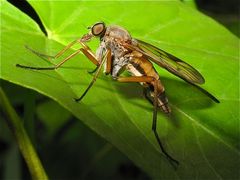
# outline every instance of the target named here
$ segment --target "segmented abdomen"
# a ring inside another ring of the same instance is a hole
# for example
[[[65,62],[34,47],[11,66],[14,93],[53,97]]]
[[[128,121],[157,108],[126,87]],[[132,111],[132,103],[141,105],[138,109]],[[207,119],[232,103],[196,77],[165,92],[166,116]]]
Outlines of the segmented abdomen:
[[[168,103],[168,100],[165,94],[165,91],[163,92],[162,93],[158,95],[158,105],[162,110],[163,112],[167,113],[167,114],[171,112],[171,110]]]
[[[158,99],[157,103],[159,108],[165,113],[167,113],[167,114],[171,112],[171,110],[168,104],[168,100],[165,94],[165,90],[164,87],[161,82],[158,74],[154,68],[151,62],[143,58],[135,58],[126,66],[128,66],[127,69],[132,75],[137,76],[149,76],[153,77],[158,80],[157,87],[157,93]],[[154,88],[154,82],[150,83],[141,83],[146,89],[148,94],[147,97],[153,104],[154,101],[154,95],[155,97]]]

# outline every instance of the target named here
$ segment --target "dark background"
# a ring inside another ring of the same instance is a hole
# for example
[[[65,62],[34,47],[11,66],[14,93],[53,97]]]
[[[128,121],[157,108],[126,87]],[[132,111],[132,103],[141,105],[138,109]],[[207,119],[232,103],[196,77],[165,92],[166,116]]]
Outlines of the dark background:
[[[93,132],[56,103],[46,97],[35,92],[1,80],[1,85],[7,94],[16,110],[23,119],[28,118],[33,118],[32,127],[26,127],[27,131],[36,147],[45,168],[50,178],[59,179],[73,179],[82,177],[88,179],[113,179],[150,179],[147,175],[137,167],[124,155],[103,139]],[[12,178],[19,179],[30,179],[29,173],[24,161],[19,153],[16,145],[5,123],[2,114],[0,117],[0,160],[0,179],[8,179]],[[196,3],[199,10],[215,19],[217,21],[225,26],[233,33],[238,36],[240,35],[239,26],[239,5],[238,0],[197,0]],[[46,104],[51,104],[51,111],[61,112],[65,117],[64,123],[58,124],[60,125],[50,132],[49,127],[44,121],[41,112],[42,106],[46,108]],[[45,30],[39,18],[36,13],[26,1],[22,0],[7,0],[34,19],[38,23],[42,30],[47,35]],[[33,99],[31,106],[33,111],[26,114],[26,110],[29,105],[24,103],[25,98]]]

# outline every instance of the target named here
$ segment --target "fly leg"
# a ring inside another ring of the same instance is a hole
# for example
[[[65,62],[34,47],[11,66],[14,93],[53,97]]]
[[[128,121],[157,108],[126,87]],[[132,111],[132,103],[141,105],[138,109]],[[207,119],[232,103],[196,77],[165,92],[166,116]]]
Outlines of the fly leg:
[[[108,73],[112,70],[107,68],[110,66],[107,64],[111,63],[111,51],[112,50],[108,49],[105,54],[101,62],[97,68],[96,71],[96,73],[93,78],[91,82],[87,88],[81,96],[82,97],[80,97],[74,100],[77,102],[81,101],[86,94],[93,85],[99,75],[100,71],[102,67],[106,60],[107,66],[106,73]]]
[[[86,71],[90,74],[92,74],[96,72],[98,68],[98,65],[95,69],[88,71]]]
[[[57,64],[57,65],[49,67],[34,67],[28,66],[17,64],[15,65],[18,67],[27,69],[42,70],[52,70],[57,69],[63,64],[67,61],[81,52],[81,49],[78,50],[64,59],[64,60]]]
[[[157,126],[157,116],[158,100],[158,96],[157,85],[158,81],[153,77],[149,76],[132,76],[130,77],[119,77],[118,76],[117,81],[122,82],[138,82],[153,83],[154,85],[154,95],[153,106],[154,104],[153,117],[152,129],[154,133],[154,134],[159,145],[161,150],[167,158],[172,166],[176,169],[179,164],[179,162],[169,155],[162,144],[161,140],[160,139],[156,128]]]
[[[154,105],[153,118],[152,129],[154,133],[160,147],[162,151],[168,159],[170,163],[174,168],[176,170],[179,164],[179,162],[169,155],[162,144],[160,139],[156,128],[157,126],[157,114],[158,102],[157,104],[158,99],[157,84],[157,80],[155,80],[154,83],[154,99],[153,103]]]
[[[54,56],[49,55],[38,52],[32,49],[27,46],[25,46],[26,50],[27,48],[28,50],[41,58],[47,58],[49,60],[53,59],[57,59],[59,57],[66,51],[69,49],[78,42],[81,40],[78,39],[76,40],[75,40],[70,43],[61,50]]]
[[[99,61],[96,57],[95,55],[88,46],[84,43],[80,41],[78,42],[81,44],[83,48],[81,48],[82,53],[93,63],[97,66],[101,65],[100,64]]]
[[[79,40],[76,40],[74,41],[68,45],[54,56],[50,56],[39,53],[31,49],[29,50],[40,57],[44,57],[43,56],[50,58],[57,58],[61,56],[62,54],[76,43],[78,42],[84,47],[79,49],[67,57],[59,63],[51,67],[34,67],[17,64],[15,65],[18,67],[27,69],[42,70],[53,70],[58,68],[62,65],[67,61],[81,52],[92,62],[96,65],[99,66],[99,63],[95,56],[89,47],[85,44]]]

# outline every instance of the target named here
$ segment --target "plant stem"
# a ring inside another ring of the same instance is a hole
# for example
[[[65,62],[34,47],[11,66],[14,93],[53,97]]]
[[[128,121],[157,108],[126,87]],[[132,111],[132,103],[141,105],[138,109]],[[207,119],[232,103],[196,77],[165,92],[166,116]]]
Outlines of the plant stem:
[[[22,124],[22,122],[17,114],[11,105],[2,88],[0,88],[0,105],[3,112],[6,117],[6,120],[10,130],[11,130],[18,144],[20,151],[22,154],[25,160],[30,172],[32,179],[39,179],[44,180],[48,179],[48,178],[45,172],[38,156]]]
[[[29,136],[30,139],[34,147],[35,145],[36,147],[35,130],[35,120],[34,116],[35,112],[35,101],[36,93],[34,91],[30,90],[28,90],[26,94],[25,93],[26,99],[24,102],[24,110],[23,123],[26,131]]]

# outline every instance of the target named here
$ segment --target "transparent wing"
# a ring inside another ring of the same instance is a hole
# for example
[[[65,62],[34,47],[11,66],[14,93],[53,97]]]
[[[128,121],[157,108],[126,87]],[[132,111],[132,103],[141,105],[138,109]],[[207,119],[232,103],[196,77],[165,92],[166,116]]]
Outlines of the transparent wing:
[[[190,65],[176,57],[152,45],[143,41],[139,40],[137,40],[137,44],[138,48],[137,47],[134,49],[142,53],[147,56],[150,60],[172,73],[186,81],[192,83],[203,84],[205,81],[202,75],[195,69]],[[126,45],[132,49],[135,47],[131,45],[130,45]]]

